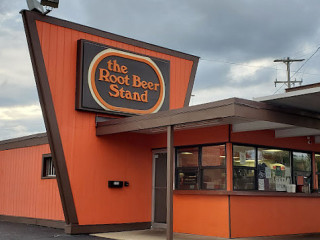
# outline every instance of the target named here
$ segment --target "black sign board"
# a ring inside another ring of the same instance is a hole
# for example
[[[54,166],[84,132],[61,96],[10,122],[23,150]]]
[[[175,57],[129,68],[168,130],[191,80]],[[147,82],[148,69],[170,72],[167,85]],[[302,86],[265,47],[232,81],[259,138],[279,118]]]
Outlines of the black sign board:
[[[86,40],[78,40],[77,89],[76,109],[104,113],[109,113],[122,115],[143,114],[147,114],[169,109],[170,63],[169,61],[152,57],[129,52]]]

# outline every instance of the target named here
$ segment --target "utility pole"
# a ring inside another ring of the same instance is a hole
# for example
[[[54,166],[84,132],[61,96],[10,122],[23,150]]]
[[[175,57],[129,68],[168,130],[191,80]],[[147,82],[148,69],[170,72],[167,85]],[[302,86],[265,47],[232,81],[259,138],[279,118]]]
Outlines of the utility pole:
[[[301,86],[302,80],[298,81],[297,80],[291,81],[290,72],[290,64],[293,62],[300,62],[306,60],[304,59],[291,59],[288,57],[285,59],[277,59],[273,61],[276,62],[282,62],[286,64],[287,68],[287,81],[279,81],[276,79],[275,83],[275,87],[277,83],[283,83],[287,84],[288,88],[291,88],[291,84],[299,83]]]

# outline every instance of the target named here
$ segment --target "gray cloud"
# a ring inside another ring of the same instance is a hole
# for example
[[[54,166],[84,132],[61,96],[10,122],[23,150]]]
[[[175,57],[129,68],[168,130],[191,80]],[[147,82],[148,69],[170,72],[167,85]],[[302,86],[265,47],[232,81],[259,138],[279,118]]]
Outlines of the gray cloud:
[[[298,51],[302,51],[307,44],[316,45],[319,38],[319,21],[318,10],[320,2],[315,0],[308,1],[308,3],[296,0],[275,1],[265,0],[256,1],[248,0],[234,1],[230,0],[220,1],[205,0],[197,1],[189,0],[177,1],[148,1],[138,0],[133,3],[129,0],[109,1],[95,1],[83,1],[82,8],[78,5],[76,10],[85,15],[86,24],[112,32],[196,55],[206,59],[211,59],[220,61],[241,63],[252,60],[266,58],[280,58],[293,55]],[[228,73],[232,65],[226,63],[201,61],[197,75],[195,89],[201,89],[209,87],[230,84]],[[276,70],[264,70],[258,71],[269,74],[259,74],[260,79],[249,81],[250,84],[268,81],[272,88]],[[271,66],[283,71],[284,67],[279,64]],[[293,65],[293,70],[297,69],[300,65]],[[243,81],[242,86],[246,86],[248,81]],[[314,77],[310,82],[316,81]]]
[[[290,51],[292,47],[298,45],[301,40],[317,34],[319,19],[317,10],[320,5],[319,1],[311,1],[307,3],[300,1],[272,1],[268,0],[260,1],[250,1],[246,0],[238,1],[227,0],[223,1],[208,1],[143,1],[139,0],[134,2],[128,0],[112,1],[84,1],[83,6],[87,21],[92,25],[105,30],[133,37],[172,48],[203,56],[222,55],[233,58],[246,59],[261,55],[274,55],[283,54]]]
[[[50,15],[143,41],[196,55],[201,57],[193,92],[196,96],[191,101],[196,104],[234,96],[248,98],[258,95],[271,94],[276,91],[273,84],[276,77],[280,80],[285,77],[285,65],[280,63],[276,64],[272,63],[272,59],[285,57],[308,58],[320,45],[320,16],[318,12],[320,5],[318,0],[303,1],[299,0],[236,0],[174,0],[170,1],[158,0],[93,0],[89,1],[81,0],[61,0],[59,8],[54,10]],[[0,75],[0,107],[29,106],[38,101],[35,84],[22,23],[19,11],[27,7],[25,0],[10,1],[2,0],[0,4]],[[0,120],[0,126],[4,129],[0,133],[1,140],[5,136],[15,136],[44,131],[42,118],[35,118],[24,121]],[[304,78],[305,83],[319,82],[320,51],[294,76],[298,79]],[[296,63],[291,66],[293,71],[299,68],[303,63]]]
[[[25,105],[29,105],[34,104],[39,102],[37,91],[35,86],[20,86],[15,84],[11,84],[9,81],[5,81],[1,83],[0,84],[0,107],[16,106]]]

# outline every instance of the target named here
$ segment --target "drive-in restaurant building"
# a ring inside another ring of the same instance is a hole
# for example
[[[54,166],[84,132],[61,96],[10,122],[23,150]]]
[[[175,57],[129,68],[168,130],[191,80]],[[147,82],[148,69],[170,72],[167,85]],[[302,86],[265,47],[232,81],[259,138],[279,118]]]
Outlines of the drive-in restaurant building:
[[[63,228],[69,234],[146,229],[153,227],[167,227],[169,236],[172,231],[186,233],[227,238],[314,233],[320,232],[320,196],[318,192],[318,177],[320,170],[320,84],[309,85],[290,89],[286,93],[252,100],[234,98],[195,106],[188,106],[199,58],[194,56],[29,11],[22,11],[24,24],[38,92],[47,132],[30,136],[0,142],[0,219]]]

